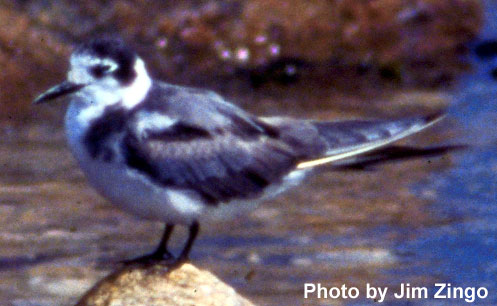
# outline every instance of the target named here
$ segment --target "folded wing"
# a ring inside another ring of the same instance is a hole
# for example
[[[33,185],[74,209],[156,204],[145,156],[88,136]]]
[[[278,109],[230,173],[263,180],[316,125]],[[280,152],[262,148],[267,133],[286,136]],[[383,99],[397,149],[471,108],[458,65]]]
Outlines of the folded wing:
[[[223,127],[218,127],[214,130],[206,130],[201,127],[190,125],[184,122],[179,121],[165,129],[153,131],[141,136],[131,131],[126,133],[123,143],[123,151],[127,164],[160,185],[173,188],[186,189],[196,192],[206,203],[214,205],[236,199],[247,199],[261,194],[267,186],[281,182],[282,178],[295,168],[299,158],[294,149],[283,141],[274,131],[268,132],[262,125],[259,132],[250,129],[251,133],[240,131],[246,131],[246,127],[240,127],[240,122],[233,128],[233,122]]]
[[[439,120],[441,115],[386,121],[362,121],[320,122],[280,118],[271,118],[259,119],[228,103],[213,93],[174,87],[154,86],[150,95],[160,97],[167,95],[169,100],[152,99],[133,114],[136,120],[134,127],[125,131],[121,150],[128,165],[154,182],[167,187],[189,190],[195,192],[208,204],[226,203],[234,199],[247,199],[258,196],[269,186],[280,183],[291,172],[296,169],[304,169],[327,163],[344,160],[380,148],[423,129]]]

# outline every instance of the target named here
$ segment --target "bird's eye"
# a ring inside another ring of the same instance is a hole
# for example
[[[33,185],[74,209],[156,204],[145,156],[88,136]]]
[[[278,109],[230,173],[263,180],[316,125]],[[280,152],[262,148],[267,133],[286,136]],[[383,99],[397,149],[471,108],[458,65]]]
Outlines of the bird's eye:
[[[96,65],[91,67],[90,72],[95,78],[100,78],[104,76],[104,74],[110,70],[111,66],[107,65]]]

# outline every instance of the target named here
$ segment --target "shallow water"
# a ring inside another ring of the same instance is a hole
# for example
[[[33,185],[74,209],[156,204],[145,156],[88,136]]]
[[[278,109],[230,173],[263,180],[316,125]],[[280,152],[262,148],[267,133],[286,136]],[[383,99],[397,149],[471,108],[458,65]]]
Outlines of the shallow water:
[[[420,195],[433,193],[437,194],[431,207],[434,214],[450,221],[445,224],[434,225],[418,231],[418,238],[413,241],[399,243],[396,249],[415,255],[407,261],[411,267],[402,272],[411,275],[433,275],[439,281],[462,287],[486,287],[490,295],[484,300],[476,300],[477,305],[497,305],[497,268],[496,233],[495,218],[497,214],[497,155],[495,154],[497,145],[497,132],[495,128],[497,121],[497,80],[491,77],[491,71],[496,67],[497,58],[478,59],[475,55],[473,59],[473,70],[462,78],[453,92],[454,104],[450,112],[464,132],[460,137],[461,141],[474,144],[475,148],[457,156],[451,168],[430,176],[429,183],[418,185],[415,189]],[[488,22],[482,34],[482,39],[495,39],[497,27],[496,19],[497,5],[496,1],[485,1]],[[430,305],[454,305],[450,300],[436,300]],[[464,300],[459,300],[458,304],[464,304]]]
[[[379,166],[369,171],[321,171],[308,179],[306,183],[275,200],[266,203],[246,217],[217,224],[205,225],[192,253],[192,260],[197,266],[210,270],[256,303],[267,305],[305,304],[370,305],[374,301],[363,299],[366,283],[376,286],[388,286],[390,292],[398,289],[402,282],[433,289],[433,283],[446,282],[454,286],[485,287],[491,292],[486,299],[477,301],[477,305],[497,305],[497,247],[495,219],[497,212],[497,158],[495,154],[497,113],[495,98],[497,83],[489,76],[489,62],[479,62],[475,58],[474,70],[463,77],[459,85],[450,91],[454,101],[447,119],[437,126],[408,140],[408,144],[420,146],[453,143],[470,143],[476,145],[474,149],[444,156]],[[60,121],[54,123],[49,115],[27,123],[2,124],[0,151],[0,305],[53,305],[74,303],[92,284],[115,268],[120,260],[140,255],[154,248],[160,236],[163,225],[137,219],[111,206],[90,188],[67,150]],[[327,119],[377,115],[392,112],[382,101],[371,101],[363,95],[340,97],[334,91],[305,84],[293,89],[260,89],[254,93],[250,88],[226,90],[226,94],[245,107],[260,114],[287,114],[301,117]],[[362,291],[359,299],[304,300],[305,282],[318,282],[326,286],[356,286]],[[464,305],[464,300],[397,300],[389,293],[387,305]],[[173,240],[174,250],[178,250],[186,232],[180,230]],[[495,35],[488,29],[483,35]]]
[[[451,217],[437,212],[438,202],[447,201],[449,206],[457,202],[444,196],[444,183],[472,154],[468,153],[380,166],[370,171],[320,171],[303,185],[273,201],[266,203],[245,218],[204,226],[191,256],[196,265],[210,270],[255,302],[271,305],[318,303],[303,299],[303,283],[318,282],[331,286],[344,284],[361,288],[368,282],[380,286],[394,286],[401,281],[423,284],[432,281],[435,275],[452,269],[451,263],[443,271],[440,264],[431,262],[432,258],[423,255],[430,242],[446,239],[447,232],[442,229],[460,226]],[[3,132],[5,136],[0,148],[0,182],[0,304],[27,305],[71,304],[97,280],[116,268],[118,261],[142,254],[152,249],[160,236],[162,225],[137,219],[109,205],[90,188],[67,150],[60,124],[41,119],[28,124],[5,126]],[[449,142],[455,115],[445,123],[415,137],[407,143],[421,145]],[[305,117],[316,117],[316,106],[305,112],[304,108],[288,112],[296,112]],[[180,230],[173,242],[176,252],[184,238],[185,231]],[[285,112],[285,103],[273,104],[274,112]],[[416,267],[416,273],[408,272],[408,267]],[[329,118],[337,117],[330,110]],[[330,301],[341,304],[349,301]],[[480,182],[476,175],[472,182]]]

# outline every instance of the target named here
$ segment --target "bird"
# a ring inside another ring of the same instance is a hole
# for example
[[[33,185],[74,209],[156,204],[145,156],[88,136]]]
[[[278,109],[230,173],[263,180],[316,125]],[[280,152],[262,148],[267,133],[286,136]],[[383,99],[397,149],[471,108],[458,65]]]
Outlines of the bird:
[[[212,90],[175,85],[151,78],[142,58],[122,39],[114,37],[98,37],[82,43],[74,49],[70,57],[70,67],[65,81],[49,89],[34,99],[34,104],[41,104],[63,97],[70,97],[65,117],[65,128],[68,145],[89,183],[105,198],[125,211],[146,219],[163,222],[165,226],[160,242],[155,251],[126,262],[137,263],[162,262],[173,265],[187,260],[200,228],[200,222],[207,219],[218,220],[241,215],[254,209],[260,203],[266,201],[299,184],[320,165],[342,165],[348,161],[359,161],[360,157],[385,148],[397,141],[427,128],[444,118],[444,111],[424,116],[414,116],[395,119],[326,121],[285,117],[258,117],[233,104]],[[189,235],[180,253],[175,257],[169,250],[168,241],[176,225],[187,226]]]

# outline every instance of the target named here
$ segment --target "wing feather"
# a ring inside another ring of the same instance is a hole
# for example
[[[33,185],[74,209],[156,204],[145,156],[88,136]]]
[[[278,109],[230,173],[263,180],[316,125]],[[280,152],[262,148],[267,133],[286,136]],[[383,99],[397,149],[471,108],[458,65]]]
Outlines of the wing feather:
[[[262,194],[269,186],[280,183],[286,175],[297,168],[307,168],[352,157],[384,146],[423,129],[439,120],[441,116],[383,121],[317,122],[284,118],[257,118],[228,103],[215,93],[160,83],[153,86],[146,101],[134,111],[135,125],[124,132],[121,151],[128,165],[154,182],[163,186],[194,191],[208,204],[227,203],[234,199],[248,199]],[[155,113],[153,124],[142,121],[151,118],[145,114]],[[165,116],[162,123],[160,116]]]
[[[148,133],[149,137],[140,137],[130,132],[125,135],[123,143],[123,150],[125,159],[129,166],[146,175],[155,182],[168,187],[183,188],[197,192],[206,203],[215,204],[222,202],[226,203],[234,199],[245,199],[259,195],[270,185],[280,182],[284,176],[294,169],[298,161],[298,157],[292,149],[278,138],[271,138],[264,132],[256,136],[239,133],[240,129],[235,133],[225,128],[217,133],[210,131],[198,132],[199,127],[195,127],[197,138],[188,137],[188,141],[184,141],[181,135],[172,136],[170,131],[180,131],[171,126],[169,133]],[[168,135],[161,139],[159,135]]]
[[[438,113],[433,115],[422,117],[408,118],[390,121],[356,121],[334,122],[326,122],[316,123],[321,135],[325,138],[328,144],[327,156],[302,162],[298,164],[297,168],[302,169],[313,167],[354,157],[358,155],[384,147],[394,142],[425,129],[443,119],[444,113]]]

